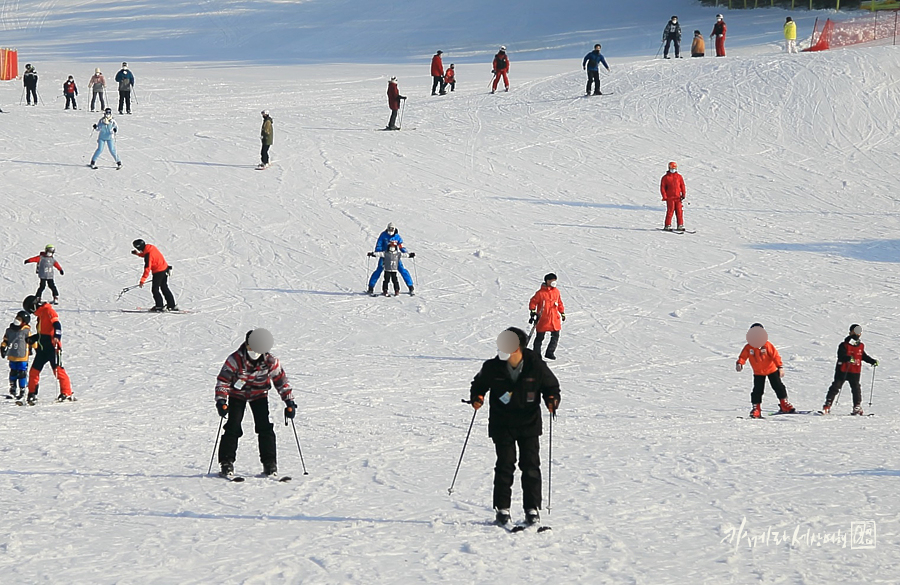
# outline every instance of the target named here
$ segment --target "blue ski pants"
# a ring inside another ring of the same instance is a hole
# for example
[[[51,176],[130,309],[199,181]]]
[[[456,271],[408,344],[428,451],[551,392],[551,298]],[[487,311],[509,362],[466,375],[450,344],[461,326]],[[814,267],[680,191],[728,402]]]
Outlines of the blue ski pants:
[[[117,155],[114,139],[102,140],[104,139],[98,139],[98,147],[91,159],[95,162],[101,154],[105,145],[116,162],[119,162],[119,158]]]
[[[20,362],[16,361],[10,361],[9,364],[10,369],[9,380],[12,383],[18,381],[18,386],[21,390],[27,387],[27,376],[28,362],[24,361]]]

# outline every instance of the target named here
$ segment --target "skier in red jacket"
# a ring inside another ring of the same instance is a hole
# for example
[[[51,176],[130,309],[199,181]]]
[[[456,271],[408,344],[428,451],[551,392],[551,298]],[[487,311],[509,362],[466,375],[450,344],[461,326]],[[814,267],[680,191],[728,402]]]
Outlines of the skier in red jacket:
[[[861,407],[862,393],[860,382],[862,362],[870,363],[875,368],[879,362],[865,352],[865,346],[860,340],[863,328],[857,324],[853,324],[850,328],[849,334],[839,346],[837,352],[837,360],[833,382],[828,390],[823,410],[826,415],[830,413],[832,404],[845,382],[849,382],[851,388],[854,407],[851,414],[856,415],[864,415]]]
[[[725,56],[725,36],[726,38],[727,27],[724,21],[722,14],[716,14],[716,22],[710,36],[711,39],[715,38],[715,42],[716,56],[719,57]]]
[[[385,130],[399,130],[400,126],[396,125],[398,112],[399,111],[402,100],[406,100],[406,96],[400,95],[398,85],[397,77],[392,77],[389,82],[387,93],[389,106],[392,111],[389,123]]]
[[[546,333],[550,332],[550,341],[547,347],[545,358],[555,360],[555,352],[558,343],[561,326],[561,322],[565,321],[565,309],[557,285],[557,277],[554,273],[550,273],[545,276],[540,289],[534,294],[529,303],[530,317],[529,324],[534,323],[537,319],[535,339],[532,350],[540,357],[542,344]]]
[[[685,185],[682,177],[677,171],[677,164],[674,162],[668,162],[668,172],[662,177],[660,185],[660,191],[662,196],[662,200],[666,201],[667,209],[664,227],[665,230],[672,230],[671,222],[674,211],[677,221],[677,230],[684,231],[683,210],[682,203],[685,198],[686,192]]]
[[[491,93],[493,94],[496,90],[499,82],[502,76],[505,87],[505,92],[509,90],[508,70],[510,65],[505,46],[501,46],[499,52],[495,55],[492,66],[493,66],[492,72],[495,76],[493,80],[492,89]]]
[[[431,94],[432,96],[437,95],[436,92],[439,86],[441,95],[446,94],[444,80],[444,70],[442,62],[442,51],[438,50],[431,60],[431,74],[433,78],[433,82]]]

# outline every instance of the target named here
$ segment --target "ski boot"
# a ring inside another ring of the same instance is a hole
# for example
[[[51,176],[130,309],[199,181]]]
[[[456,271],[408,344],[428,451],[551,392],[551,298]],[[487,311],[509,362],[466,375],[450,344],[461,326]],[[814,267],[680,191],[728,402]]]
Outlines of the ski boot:
[[[681,232],[685,231],[685,227],[683,224],[679,224],[676,229],[676,231],[680,231]]]
[[[165,311],[165,307],[161,306],[155,306],[148,311],[152,312],[156,312],[160,313]]]
[[[510,514],[508,509],[496,509],[495,522],[498,526],[503,526],[507,525],[510,521]]]
[[[828,415],[826,414],[830,414],[831,410],[831,403],[825,403],[822,408],[822,413]]]
[[[795,413],[796,409],[785,399],[781,399],[780,404],[779,413],[788,414]]]
[[[851,415],[861,416],[865,415],[860,405],[854,405],[853,409],[852,410]]]
[[[232,478],[234,475],[234,467],[232,462],[220,462],[220,469],[219,476],[225,478]]]
[[[539,513],[537,509],[530,509],[525,511],[525,521],[526,525],[532,525],[540,523],[540,518]]]
[[[556,358],[554,353],[548,352],[545,354],[545,358],[549,360],[555,360]]]
[[[394,296],[399,296],[400,292],[399,288],[395,288],[394,291]]]
[[[37,393],[29,393],[27,396],[26,402],[29,406],[33,406],[36,404],[37,398]]]
[[[90,168],[95,169],[97,169],[96,161],[92,160],[90,162]]]
[[[367,294],[372,295],[374,294],[374,287],[370,286],[367,289]]]
[[[414,287],[409,287],[409,295],[411,296],[415,296],[415,291]]]
[[[9,391],[9,395],[13,398],[17,398],[17,381],[15,380],[11,380],[10,382]]]
[[[117,161],[117,169],[121,169],[122,167],[122,163],[121,161]]]
[[[759,404],[754,404],[750,413],[750,418],[758,419],[762,418],[761,411],[761,405]]]
[[[268,477],[275,477],[277,474],[277,466],[275,462],[264,462],[263,465],[263,474]]]
[[[56,399],[56,402],[74,402],[75,398],[71,395],[67,395],[62,393],[60,393]]]
[[[54,296],[52,301],[51,302],[52,305],[58,305],[58,296]]]
[[[665,225],[663,229],[665,231],[672,231],[672,226],[670,225]]]
[[[173,307],[166,307],[166,311],[171,312],[177,312],[181,310],[176,306],[171,306]]]

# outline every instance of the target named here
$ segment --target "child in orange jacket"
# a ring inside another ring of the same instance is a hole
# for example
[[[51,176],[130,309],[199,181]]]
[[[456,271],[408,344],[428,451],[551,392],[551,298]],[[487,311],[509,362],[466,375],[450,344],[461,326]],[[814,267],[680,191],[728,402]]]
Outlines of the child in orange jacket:
[[[751,395],[752,410],[750,414],[750,418],[761,418],[761,403],[767,377],[780,402],[779,413],[792,413],[796,412],[795,408],[788,402],[786,389],[781,379],[784,375],[782,360],[776,348],[769,342],[767,333],[760,323],[754,323],[746,334],[747,343],[741,352],[736,363],[736,371],[741,372],[744,364],[749,360],[754,373],[754,383]]]

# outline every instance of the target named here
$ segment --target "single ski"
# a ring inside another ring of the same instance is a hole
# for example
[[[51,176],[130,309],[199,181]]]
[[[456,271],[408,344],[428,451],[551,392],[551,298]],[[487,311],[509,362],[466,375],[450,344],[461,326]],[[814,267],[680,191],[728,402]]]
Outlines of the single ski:
[[[815,415],[819,413],[817,411],[807,410],[796,410],[792,412],[784,412],[780,411],[770,412],[768,416],[785,415]]]
[[[217,477],[224,479],[230,482],[236,482],[234,483],[244,482],[245,478],[241,476],[237,476],[232,473],[228,474],[224,474],[220,472]]]
[[[150,309],[139,307],[135,309],[121,309],[120,311],[124,313],[150,313],[157,314],[155,313],[163,314],[167,313],[176,314],[190,314],[194,312],[192,311],[177,309],[179,310],[169,310],[157,311]]]
[[[545,526],[538,523],[533,524],[518,524],[514,526],[510,529],[510,533],[520,533],[530,529],[536,529],[535,532],[540,533],[552,530],[550,526]]]
[[[875,413],[870,413],[861,415],[850,413],[843,415],[835,415],[831,413],[826,413],[823,411],[815,411],[815,415],[826,416],[849,416],[868,417],[875,416]]]

